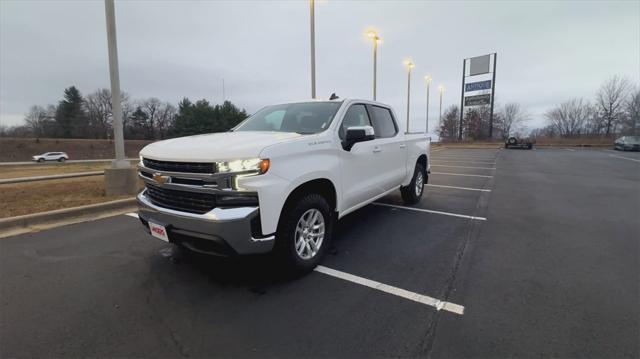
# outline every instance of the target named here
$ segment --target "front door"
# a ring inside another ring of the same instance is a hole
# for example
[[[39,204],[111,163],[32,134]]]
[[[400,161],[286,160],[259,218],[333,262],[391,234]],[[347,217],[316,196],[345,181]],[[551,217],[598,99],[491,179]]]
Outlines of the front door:
[[[378,139],[356,143],[350,151],[342,150],[340,154],[341,158],[341,170],[342,180],[343,202],[342,211],[350,209],[382,193],[379,183],[381,175],[379,168],[380,163],[379,159],[382,152],[380,146]],[[345,115],[339,130],[340,139],[343,140],[348,127],[359,126],[371,126],[370,116],[365,105],[361,104],[354,104],[350,106]]]

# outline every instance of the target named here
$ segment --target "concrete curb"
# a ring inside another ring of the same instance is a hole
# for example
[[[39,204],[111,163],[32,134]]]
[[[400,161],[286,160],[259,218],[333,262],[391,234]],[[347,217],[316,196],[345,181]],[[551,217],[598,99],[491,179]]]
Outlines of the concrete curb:
[[[115,160],[113,159],[88,159],[86,160],[68,160],[64,162],[51,161],[47,161],[41,164],[49,164],[49,165],[53,164],[62,165],[72,163],[87,163],[110,162]],[[33,161],[20,161],[16,162],[0,162],[0,166],[8,166],[29,165],[39,165],[40,163]],[[138,161],[140,158],[128,158],[124,160],[131,161]]]
[[[136,198],[127,198],[119,200],[76,207],[31,214],[0,219],[0,237],[6,236],[4,232],[23,232],[31,228],[36,227],[49,225],[60,222],[69,223],[76,223],[81,221],[90,220],[102,217],[106,214],[122,211],[123,212],[127,210],[135,211],[136,207]]]
[[[0,184],[7,184],[28,182],[57,179],[74,178],[82,177],[103,175],[105,171],[92,171],[90,172],[84,172],[61,174],[57,175],[39,176],[27,177],[23,177],[4,179],[0,179]]]

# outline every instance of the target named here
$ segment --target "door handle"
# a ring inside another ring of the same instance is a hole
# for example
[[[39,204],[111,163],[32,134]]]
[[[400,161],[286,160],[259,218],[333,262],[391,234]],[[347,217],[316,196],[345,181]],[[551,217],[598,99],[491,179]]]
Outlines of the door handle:
[[[378,146],[375,146],[373,149],[373,153],[378,153],[382,151],[382,148]]]
[[[400,147],[401,148],[403,149],[406,148],[406,144],[401,144]]]

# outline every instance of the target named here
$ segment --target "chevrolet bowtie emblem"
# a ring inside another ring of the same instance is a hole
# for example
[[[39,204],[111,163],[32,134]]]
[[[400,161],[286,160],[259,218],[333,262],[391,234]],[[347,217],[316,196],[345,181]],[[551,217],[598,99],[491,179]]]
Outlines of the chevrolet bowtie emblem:
[[[160,184],[164,184],[170,181],[168,176],[163,176],[159,173],[154,173],[153,176],[153,180],[158,183]]]

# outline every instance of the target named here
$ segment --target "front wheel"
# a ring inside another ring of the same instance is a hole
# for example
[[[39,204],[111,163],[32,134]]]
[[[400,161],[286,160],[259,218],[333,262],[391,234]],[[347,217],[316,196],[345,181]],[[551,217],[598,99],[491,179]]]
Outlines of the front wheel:
[[[40,158],[36,161],[39,163],[41,163],[45,161],[43,158]]]
[[[325,198],[318,194],[312,193],[296,198],[283,210],[277,234],[276,245],[276,251],[289,269],[299,273],[304,273],[312,270],[319,264],[326,252],[331,242],[333,229],[333,219],[332,210]]]
[[[418,203],[422,196],[423,192],[423,188],[427,181],[426,172],[423,165],[421,163],[417,163],[415,167],[414,173],[411,181],[409,185],[405,187],[401,187],[401,192],[402,198],[404,203],[412,205]]]
[[[62,157],[63,158],[59,158],[58,161],[61,162],[65,162],[66,160],[66,158]]]

